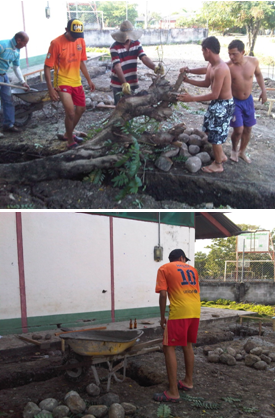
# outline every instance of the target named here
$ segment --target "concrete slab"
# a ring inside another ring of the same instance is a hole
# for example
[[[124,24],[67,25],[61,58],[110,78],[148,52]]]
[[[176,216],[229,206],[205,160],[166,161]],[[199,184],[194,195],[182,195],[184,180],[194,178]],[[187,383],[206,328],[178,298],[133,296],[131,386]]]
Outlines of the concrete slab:
[[[43,337],[38,342],[42,344],[39,346],[26,341],[21,340],[18,335],[12,334],[10,335],[0,336],[0,354],[7,354],[9,350],[12,350],[15,354],[24,353],[26,348],[35,349],[36,351],[43,350],[43,344],[47,342],[47,349],[51,348],[56,349],[61,348],[61,341],[60,337],[55,335],[55,333],[63,332],[61,330],[56,329],[52,330],[37,332],[34,333],[39,334]],[[214,308],[202,307],[201,312],[200,329],[203,329],[210,325],[221,325],[225,323],[232,323],[238,320],[240,315],[255,315],[255,312],[249,312]],[[139,320],[137,317],[137,329],[143,330],[145,335],[152,337],[153,340],[162,333],[160,326],[160,320],[159,316],[154,318],[143,319]],[[99,327],[106,327],[107,330],[117,330],[128,331],[129,327],[130,317],[129,320],[125,321],[94,325],[94,328]],[[33,333],[24,333],[23,336],[31,340]],[[75,330],[81,330],[93,327],[90,326],[86,327],[75,328]],[[51,334],[51,338],[49,341],[44,339],[47,334]],[[134,329],[134,318],[132,318],[133,328]]]

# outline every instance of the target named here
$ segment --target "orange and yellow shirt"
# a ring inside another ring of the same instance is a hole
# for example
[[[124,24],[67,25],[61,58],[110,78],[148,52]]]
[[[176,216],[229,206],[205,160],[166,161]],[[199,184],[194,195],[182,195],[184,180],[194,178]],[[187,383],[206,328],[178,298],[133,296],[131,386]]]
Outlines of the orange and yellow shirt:
[[[68,41],[64,34],[63,34],[51,42],[45,62],[45,65],[54,69],[54,87],[62,85],[67,85],[73,87],[77,87],[81,86],[80,63],[87,60],[85,40],[83,38],[79,38],[72,42]]]
[[[175,261],[163,265],[159,269],[157,274],[156,293],[160,293],[160,291],[164,290],[168,292],[168,297],[170,302],[169,313],[169,319],[200,318],[200,310],[201,306],[200,299],[200,291],[198,273],[194,267],[180,261]]]

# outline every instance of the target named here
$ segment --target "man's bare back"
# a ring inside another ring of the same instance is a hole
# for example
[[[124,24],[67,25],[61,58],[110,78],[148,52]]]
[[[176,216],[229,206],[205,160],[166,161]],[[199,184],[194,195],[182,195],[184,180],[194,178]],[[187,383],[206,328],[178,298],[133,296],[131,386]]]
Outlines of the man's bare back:
[[[220,100],[228,100],[232,98],[231,85],[231,78],[230,71],[228,71],[228,67],[226,63],[224,61],[220,60],[220,62],[214,64],[210,64],[207,69],[207,72],[206,79],[209,75],[211,84],[212,91],[216,90],[215,89],[215,84],[216,86],[217,82],[222,81],[222,83],[220,87],[220,91],[217,99]]]

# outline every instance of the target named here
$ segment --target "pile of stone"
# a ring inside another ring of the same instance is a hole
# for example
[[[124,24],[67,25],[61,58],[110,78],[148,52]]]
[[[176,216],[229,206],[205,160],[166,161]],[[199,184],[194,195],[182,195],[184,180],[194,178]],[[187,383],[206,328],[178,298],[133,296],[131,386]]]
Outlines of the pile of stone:
[[[176,137],[176,141],[177,147],[172,144],[171,149],[162,153],[160,157],[155,161],[155,164],[160,170],[168,172],[171,168],[173,164],[172,158],[180,156],[186,159],[184,166],[190,173],[195,173],[199,171],[203,165],[210,163],[212,154],[212,146],[208,143],[206,133],[197,129],[186,129]]]
[[[135,414],[136,410],[135,406],[127,402],[120,403],[118,395],[109,393],[99,397],[97,405],[88,406],[84,399],[75,391],[70,391],[65,395],[63,403],[58,402],[55,398],[49,398],[42,400],[38,405],[32,402],[28,402],[25,407],[23,413],[23,418],[67,418],[73,413],[82,418],[102,418],[106,416],[109,418],[123,418],[126,416],[131,416]],[[98,396],[100,393],[100,388],[96,385],[92,383],[87,386],[86,389],[87,393],[91,396]]]
[[[270,350],[262,346],[257,346],[252,340],[248,340],[244,345],[242,350],[238,351],[231,347],[227,347],[225,351],[219,347],[214,350],[209,346],[204,347],[203,351],[205,355],[207,355],[208,362],[215,363],[222,363],[227,365],[232,366],[236,365],[238,361],[244,361],[245,365],[249,367],[252,367],[258,370],[264,370],[273,362],[275,362],[275,352],[270,352]]]
[[[114,105],[114,101],[113,97],[109,94],[99,93],[93,93],[89,94],[89,92],[86,92],[86,106],[87,108],[91,108],[93,109],[97,107],[104,106]]]

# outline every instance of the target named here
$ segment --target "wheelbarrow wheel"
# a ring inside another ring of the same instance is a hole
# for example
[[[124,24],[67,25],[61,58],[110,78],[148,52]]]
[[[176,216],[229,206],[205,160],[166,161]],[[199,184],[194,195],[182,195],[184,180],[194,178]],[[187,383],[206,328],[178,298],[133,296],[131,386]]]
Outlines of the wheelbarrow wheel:
[[[16,104],[15,107],[15,126],[20,127],[27,125],[32,116],[32,112],[30,110],[30,106],[22,104]]]
[[[80,381],[87,374],[88,368],[88,367],[81,364],[84,360],[85,358],[81,356],[74,353],[71,353],[63,359],[63,365],[70,366],[65,372],[65,377],[68,381],[75,382]]]

